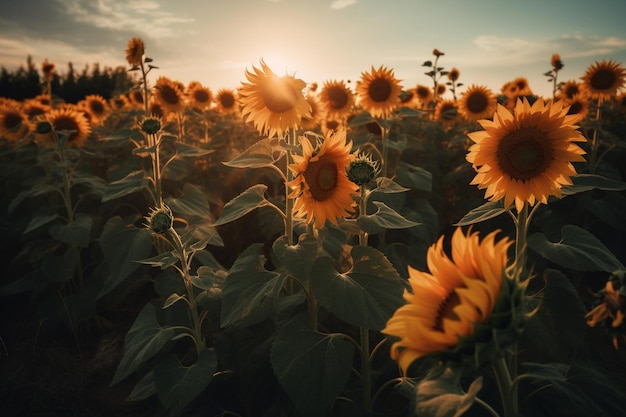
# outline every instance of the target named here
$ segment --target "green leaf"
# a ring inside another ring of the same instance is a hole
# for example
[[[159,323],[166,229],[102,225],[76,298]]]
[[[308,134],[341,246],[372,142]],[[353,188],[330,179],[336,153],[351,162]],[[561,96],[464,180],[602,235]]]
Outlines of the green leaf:
[[[432,174],[423,168],[411,165],[401,161],[396,168],[396,180],[399,184],[417,190],[432,192]]]
[[[400,117],[404,118],[409,117],[417,117],[427,112],[424,111],[411,108],[403,106],[396,110],[395,114]]]
[[[223,290],[223,302],[221,314],[221,325],[225,327],[235,325],[243,326],[257,323],[267,318],[273,313],[277,300],[279,292],[286,276],[265,269],[264,264],[266,258],[262,254],[262,244],[258,243],[250,246],[240,255],[231,268],[226,279]]]
[[[141,311],[130,329],[126,335],[124,343],[124,354],[117,368],[112,381],[110,385],[114,385],[134,372],[143,364],[159,352],[176,334],[174,330],[169,328],[163,327],[158,323],[154,306],[151,304],[146,304]]]
[[[104,263],[107,267],[110,273],[105,280],[104,287],[101,292],[100,296],[104,295],[116,287],[134,272],[141,265],[136,260],[145,259],[150,253],[152,249],[152,236],[145,228],[138,229],[124,224],[119,216],[111,218],[104,226],[100,239],[100,245],[104,258]]]
[[[281,385],[287,393],[302,417],[314,417],[325,416],[349,379],[352,365],[354,348],[341,334],[325,334],[312,330],[305,315],[298,315],[279,329],[271,349],[271,365]]]
[[[59,217],[58,213],[54,213],[49,215],[40,215],[33,217],[26,227],[22,233],[25,234],[37,229],[42,226],[47,224]]]
[[[214,152],[214,150],[204,149],[188,144],[177,141],[175,142],[175,146],[177,150],[177,156],[182,157],[193,157],[195,158],[205,156]]]
[[[168,251],[147,259],[139,260],[135,260],[134,262],[160,267],[162,269],[166,269],[166,268],[175,264],[179,261],[178,257],[174,255],[173,251]]]
[[[190,183],[185,183],[182,189],[182,194],[177,198],[170,198],[166,199],[166,203],[175,214],[180,215],[206,217],[211,213],[206,192],[199,187]]]
[[[8,207],[8,212],[12,213],[15,208],[23,201],[28,198],[46,194],[57,190],[57,188],[51,185],[46,183],[41,182],[38,183],[28,190],[21,191],[11,202]]]
[[[204,265],[199,267],[197,271],[197,275],[192,276],[192,284],[198,288],[204,290],[214,290],[216,289],[221,290],[226,279],[227,275],[226,271],[222,270],[215,270],[212,268]]]
[[[561,190],[562,194],[565,196],[587,191],[594,189],[599,189],[607,191],[621,191],[626,190],[626,182],[619,181],[593,174],[579,174],[571,178],[574,185],[564,186]]]
[[[488,202],[476,208],[471,210],[458,222],[453,226],[465,226],[485,221],[498,216],[503,213],[507,211],[503,205],[503,199],[501,199],[492,202]]]
[[[376,178],[377,187],[371,193],[383,193],[388,194],[404,192],[411,190],[401,186],[389,178],[385,177]]]
[[[352,118],[349,122],[349,126],[354,127],[365,125],[367,124],[375,121],[372,117],[370,113],[366,111],[363,111]]]
[[[137,141],[143,140],[143,135],[136,129],[125,129],[114,133],[111,135],[100,138],[99,140],[104,141],[129,141],[130,139],[134,139]]]
[[[84,248],[88,246],[91,240],[91,232],[93,224],[93,220],[91,216],[86,214],[81,213],[76,216],[73,222],[65,225],[57,224],[51,226],[49,230],[50,235],[55,239],[66,244]]]
[[[258,208],[268,205],[270,202],[265,199],[264,194],[268,187],[263,184],[258,184],[251,187],[224,205],[223,211],[220,216],[214,224],[214,226],[222,225],[231,222],[240,218],[252,211]]]
[[[192,365],[188,367],[181,365],[178,358],[175,354],[169,354],[154,368],[154,380],[160,400],[168,409],[172,410],[175,415],[177,415],[206,388],[212,379],[214,373],[217,368],[217,358],[215,352],[211,349],[204,349],[198,355],[197,361]]]
[[[570,365],[561,363],[538,363],[526,362],[521,364],[527,371],[523,376],[545,381],[555,381],[566,382],[568,372],[570,368]]]
[[[185,296],[181,296],[175,293],[173,293],[165,300],[163,304],[162,309],[166,309],[174,304],[179,301],[185,299]]]
[[[480,376],[471,383],[466,394],[461,388],[458,382],[458,378],[450,370],[446,370],[443,375],[435,379],[424,379],[417,384],[417,391],[415,395],[416,409],[416,415],[427,417],[459,417],[465,413],[473,404],[478,393],[482,387],[482,376]]]
[[[391,208],[381,202],[373,201],[372,203],[377,207],[377,211],[374,214],[358,216],[357,223],[362,230],[370,234],[376,234],[389,229],[400,229],[407,228],[419,225],[418,223],[408,220]]]
[[[105,190],[102,198],[102,202],[106,202],[121,197],[140,191],[144,190],[150,182],[144,170],[137,170],[130,173],[123,178],[109,183]]]
[[[154,381],[154,375],[153,371],[149,371],[133,388],[133,389],[127,398],[128,401],[140,401],[149,398],[157,393],[156,388]]]
[[[305,283],[310,274],[313,263],[318,256],[318,242],[315,237],[307,233],[304,233],[299,236],[298,244],[291,246],[288,243],[288,238],[284,235],[274,241],[273,247],[273,251],[281,265],[285,267],[288,272],[302,283]]]
[[[265,167],[273,164],[277,161],[284,155],[285,151],[278,145],[278,140],[268,138],[260,140],[251,146],[241,154],[230,161],[226,162],[223,162],[224,165],[236,168],[256,168]]]
[[[561,241],[554,243],[549,241],[545,235],[541,233],[535,233],[527,238],[528,247],[550,261],[565,268],[581,271],[599,271],[612,272],[618,269],[624,269],[624,267],[618,259],[610,252],[606,246],[591,233],[581,228],[574,225],[565,225],[561,230],[562,236]]]
[[[376,330],[382,329],[388,320],[399,307],[405,303],[403,296],[404,286],[403,281],[394,267],[382,253],[373,247],[365,246],[354,246],[351,251],[354,266],[345,274],[339,273],[333,266],[331,259],[325,257],[317,259],[311,273],[315,278],[312,282],[314,290],[320,304],[341,319],[353,325]]]

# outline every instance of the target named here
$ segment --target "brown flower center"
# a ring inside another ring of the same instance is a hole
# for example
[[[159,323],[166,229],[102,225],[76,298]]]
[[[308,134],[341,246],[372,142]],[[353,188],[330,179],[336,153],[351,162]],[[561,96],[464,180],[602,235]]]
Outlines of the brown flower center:
[[[194,93],[194,99],[199,103],[205,103],[209,101],[210,97],[207,91],[203,90],[196,90]]]
[[[370,98],[374,101],[379,102],[383,102],[389,99],[392,89],[391,85],[388,80],[381,78],[377,78],[372,81],[369,85],[368,90],[368,94]]]
[[[79,127],[77,122],[74,117],[63,115],[55,119],[53,123],[56,131],[72,131],[68,138],[68,143],[76,139],[78,135]]]
[[[332,196],[337,184],[338,176],[338,170],[336,165],[333,161],[331,157],[323,156],[315,161],[309,161],[307,168],[302,174],[309,186],[312,198],[318,201],[324,201]]]
[[[422,86],[418,87],[417,87],[416,91],[417,95],[420,99],[425,99],[429,97],[430,93],[430,89]]]
[[[173,105],[178,105],[180,101],[180,96],[177,91],[173,88],[169,86],[162,86],[160,92],[162,99],[167,103]]]
[[[609,69],[599,69],[592,74],[590,78],[589,83],[591,87],[597,90],[605,90],[609,89],[613,86],[617,79],[615,73]]]
[[[454,313],[453,308],[460,304],[460,298],[457,294],[454,288],[439,305],[436,315],[435,320],[433,327],[434,330],[441,331],[443,332],[444,329],[443,324],[445,318],[458,320],[459,316]]]
[[[100,115],[104,113],[105,112],[105,108],[102,102],[98,100],[91,100],[89,103],[89,107],[91,112],[96,115]]]
[[[488,98],[481,92],[474,92],[469,95],[466,102],[466,106],[469,112],[474,113],[481,113],[487,109],[488,103]]]
[[[566,97],[571,99],[575,95],[579,93],[579,87],[576,85],[571,85],[566,88],[565,93]]]
[[[280,79],[278,79],[267,84],[263,90],[262,97],[265,105],[272,113],[284,113],[293,109],[297,101],[297,95],[295,89],[286,82]]]
[[[344,89],[337,87],[329,88],[327,93],[328,97],[328,101],[332,109],[343,109],[347,105],[349,97],[348,96]]]
[[[549,165],[553,157],[553,150],[547,137],[542,131],[535,127],[522,127],[504,136],[500,142],[496,154],[498,163],[501,170],[515,180],[526,181],[538,176],[542,174]]]
[[[222,94],[220,97],[220,102],[223,108],[232,108],[235,103],[235,99],[233,95],[229,94]]]
[[[578,114],[582,111],[583,107],[582,103],[578,101],[576,101],[572,103],[567,113],[567,115],[573,115]]]
[[[7,113],[4,118],[4,125],[7,130],[10,129],[14,128],[18,126],[23,122],[23,118],[20,114],[16,113]]]

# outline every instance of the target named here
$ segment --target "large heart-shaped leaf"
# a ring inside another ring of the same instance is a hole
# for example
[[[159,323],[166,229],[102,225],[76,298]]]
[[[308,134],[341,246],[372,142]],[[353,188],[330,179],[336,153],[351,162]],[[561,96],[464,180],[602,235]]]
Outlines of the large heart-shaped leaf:
[[[223,162],[225,166],[240,168],[256,168],[265,167],[273,164],[284,155],[284,150],[278,145],[278,141],[275,139],[262,139],[251,146],[241,154],[230,161],[226,162]]]
[[[249,188],[227,203],[226,203],[220,216],[214,224],[214,226],[222,225],[231,222],[240,218],[252,211],[258,208],[268,205],[269,201],[265,199],[264,193],[267,189],[267,186],[263,184],[258,184]]]
[[[503,199],[501,199],[492,202],[488,202],[470,211],[458,222],[453,226],[465,226],[481,222],[498,216],[501,214],[507,212],[503,205]]]
[[[91,216],[86,214],[80,213],[75,218],[73,222],[64,225],[60,224],[52,225],[49,230],[50,235],[55,239],[66,244],[84,248],[88,246],[91,240],[91,232],[93,224],[93,220]]]
[[[315,331],[310,327],[306,316],[300,315],[295,317],[279,329],[271,349],[271,363],[280,383],[301,415],[305,417],[317,417],[327,415],[333,403],[347,382],[351,372],[354,347],[340,334],[325,334]]]
[[[388,229],[400,229],[407,228],[419,225],[419,223],[414,222],[405,218],[397,212],[382,202],[376,201],[371,202],[377,207],[377,211],[375,213],[368,215],[362,215],[357,219],[357,223],[362,230],[370,234],[374,234],[379,233]]]

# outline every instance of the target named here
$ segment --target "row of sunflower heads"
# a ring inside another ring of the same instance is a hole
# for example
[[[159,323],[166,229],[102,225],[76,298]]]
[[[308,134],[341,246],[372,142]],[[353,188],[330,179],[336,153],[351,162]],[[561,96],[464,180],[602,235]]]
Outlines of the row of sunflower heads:
[[[438,375],[448,369],[461,373],[467,373],[489,364],[506,353],[517,340],[523,331],[529,313],[525,311],[523,301],[525,286],[528,281],[513,275],[507,253],[513,242],[506,237],[497,240],[498,230],[489,233],[481,240],[479,234],[470,228],[465,233],[459,226],[451,236],[451,258],[445,253],[443,236],[427,251],[427,265],[430,272],[423,272],[408,266],[410,288],[404,291],[405,304],[395,311],[382,331],[393,343],[391,347],[391,358],[396,360],[403,375],[410,375],[413,365],[427,364],[430,374]]]

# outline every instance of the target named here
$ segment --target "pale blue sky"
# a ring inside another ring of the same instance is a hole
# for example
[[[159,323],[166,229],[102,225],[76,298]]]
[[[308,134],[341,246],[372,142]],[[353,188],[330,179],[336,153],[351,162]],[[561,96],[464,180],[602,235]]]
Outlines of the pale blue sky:
[[[46,58],[56,64],[59,72],[65,72],[69,61],[78,69],[95,62],[109,66],[126,65],[124,54],[127,40],[136,35],[145,41],[148,54],[159,68],[150,77],[162,75],[187,83],[195,79],[214,90],[224,87],[236,89],[245,78],[244,72],[263,59],[277,74],[292,73],[307,82],[324,82],[331,79],[357,81],[362,72],[381,65],[392,68],[404,87],[411,88],[417,83],[430,84],[421,62],[431,59],[433,47],[445,52],[439,63],[446,68],[457,67],[466,86],[474,83],[486,85],[496,91],[507,81],[519,76],[527,77],[531,87],[537,94],[550,95],[551,87],[542,74],[550,69],[550,57],[559,52],[565,65],[559,76],[559,80],[578,79],[595,60],[612,59],[626,65],[626,0],[519,1],[497,0],[281,0],[232,0],[212,1],[190,0],[4,0],[0,5],[0,65],[11,70],[24,63],[29,53],[38,66]]]

